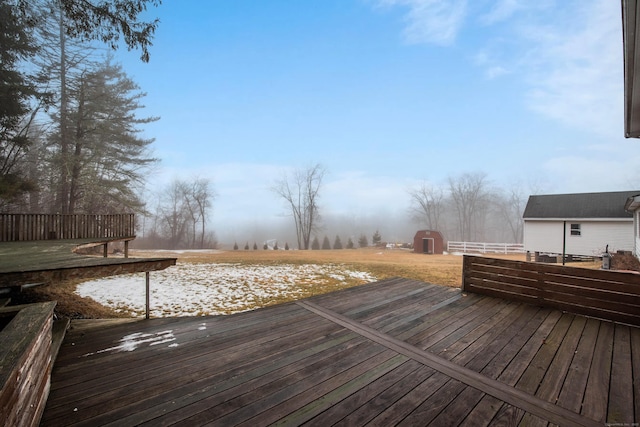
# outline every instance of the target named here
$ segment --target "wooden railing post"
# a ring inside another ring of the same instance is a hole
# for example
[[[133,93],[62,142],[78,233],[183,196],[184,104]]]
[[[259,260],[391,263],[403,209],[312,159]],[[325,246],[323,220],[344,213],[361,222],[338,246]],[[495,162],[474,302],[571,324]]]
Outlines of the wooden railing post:
[[[471,260],[469,255],[463,255],[463,269],[461,289],[463,292],[468,290],[468,277],[470,276],[471,272],[472,265],[471,264]]]
[[[145,297],[145,318],[148,319],[150,318],[150,307],[149,309],[150,301],[150,274],[147,270],[146,275]]]

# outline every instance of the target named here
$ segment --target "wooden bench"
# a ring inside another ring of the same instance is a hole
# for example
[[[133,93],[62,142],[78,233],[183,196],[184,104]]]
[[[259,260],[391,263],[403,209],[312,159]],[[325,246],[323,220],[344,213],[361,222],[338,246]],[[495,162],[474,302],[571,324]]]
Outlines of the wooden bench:
[[[640,327],[640,275],[629,272],[590,269],[480,257],[476,256],[464,256],[462,290],[465,291],[559,309],[567,312],[634,325]]]

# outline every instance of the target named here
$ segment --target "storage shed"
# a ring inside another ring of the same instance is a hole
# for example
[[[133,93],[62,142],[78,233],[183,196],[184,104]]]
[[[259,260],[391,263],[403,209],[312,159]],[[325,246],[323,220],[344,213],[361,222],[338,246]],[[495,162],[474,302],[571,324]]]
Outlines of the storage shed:
[[[443,254],[444,248],[444,242],[441,232],[430,230],[419,230],[414,237],[414,253],[437,254]]]

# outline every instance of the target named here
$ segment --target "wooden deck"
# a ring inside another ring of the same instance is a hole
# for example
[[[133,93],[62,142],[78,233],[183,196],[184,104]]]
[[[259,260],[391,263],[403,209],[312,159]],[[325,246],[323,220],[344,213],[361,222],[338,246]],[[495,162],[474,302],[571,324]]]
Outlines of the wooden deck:
[[[34,241],[0,242],[0,291],[4,288],[10,288],[33,283],[49,283],[72,278],[90,278],[121,274],[154,271],[164,269],[176,263],[176,258],[110,258],[95,256],[83,256],[73,252],[78,246],[89,245],[102,245],[119,239],[102,238],[85,239]]]
[[[530,305],[404,279],[391,279],[292,303],[229,316],[157,319],[107,322],[73,321],[54,366],[50,395],[41,424],[45,426],[80,425],[94,426],[161,425],[338,425],[353,426],[432,425],[436,426],[529,425],[601,426],[607,423],[640,423],[640,329]]]

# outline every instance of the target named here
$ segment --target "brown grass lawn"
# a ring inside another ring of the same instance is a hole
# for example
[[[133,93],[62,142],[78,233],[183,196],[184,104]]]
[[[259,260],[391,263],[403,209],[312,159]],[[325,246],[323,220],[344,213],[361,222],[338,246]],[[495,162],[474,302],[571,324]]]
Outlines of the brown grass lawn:
[[[268,251],[264,250],[212,251],[147,251],[137,250],[131,251],[131,257],[177,257],[179,263],[230,263],[267,265],[288,264],[340,264],[355,270],[369,272],[379,279],[398,276],[430,283],[456,287],[461,285],[463,256],[453,255],[434,255],[416,254],[407,250],[392,250],[368,248],[349,250],[314,250],[304,251],[292,250]],[[82,298],[73,293],[78,283],[64,283],[34,289],[25,296],[31,301],[58,300],[58,313],[65,316],[95,318],[119,317],[120,315],[90,299]],[[525,261],[525,255],[505,255],[493,254],[489,256]],[[598,268],[598,263],[578,263],[577,267]],[[337,288],[333,286],[318,292],[329,292]]]
[[[390,250],[370,248],[349,250],[309,250],[305,251],[293,250],[286,251],[256,250],[221,251],[217,253],[185,252],[156,252],[132,251],[132,256],[138,257],[153,256],[175,256],[179,258],[177,262],[211,263],[231,263],[268,265],[273,264],[342,264],[357,270],[366,271],[371,273],[380,279],[398,276],[419,280],[426,282],[451,286],[457,286],[461,285],[462,261],[462,256],[446,255],[432,255],[416,254],[407,250]],[[524,260],[524,254],[509,258]]]

